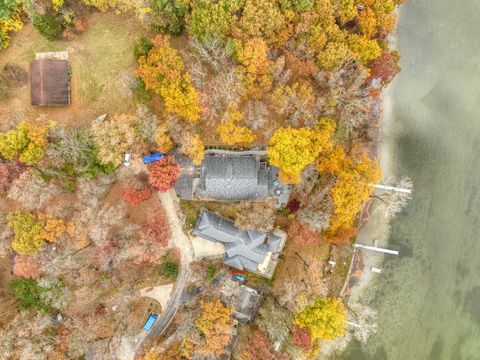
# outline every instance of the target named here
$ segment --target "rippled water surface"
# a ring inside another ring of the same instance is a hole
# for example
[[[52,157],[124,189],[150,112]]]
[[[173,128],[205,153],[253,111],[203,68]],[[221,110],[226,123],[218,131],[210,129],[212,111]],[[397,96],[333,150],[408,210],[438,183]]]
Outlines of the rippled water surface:
[[[385,259],[384,272],[377,282],[378,290],[372,305],[378,310],[378,331],[365,345],[353,344],[341,359],[396,359],[403,360],[480,359],[480,20],[480,0],[412,0],[401,7],[399,28],[397,32],[397,46],[402,56],[402,71],[392,85],[391,92],[393,105],[391,125],[385,140],[390,150],[392,172],[396,175],[408,175],[413,179],[415,190],[414,197],[405,212],[392,223],[390,246],[400,250],[400,257]]]

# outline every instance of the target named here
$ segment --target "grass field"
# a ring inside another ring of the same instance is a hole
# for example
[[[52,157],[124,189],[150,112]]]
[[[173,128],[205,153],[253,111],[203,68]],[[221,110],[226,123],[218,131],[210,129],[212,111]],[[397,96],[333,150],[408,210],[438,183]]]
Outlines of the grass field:
[[[57,108],[49,107],[36,108],[30,105],[30,83],[14,90],[8,99],[0,102],[0,121],[3,126],[25,119],[34,119],[40,114],[44,114],[60,124],[68,126],[77,126],[88,123],[96,117],[104,113],[108,114],[133,112],[135,108],[130,88],[131,81],[134,77],[135,62],[132,55],[133,43],[142,35],[148,35],[148,31],[133,14],[95,13],[88,18],[89,26],[87,31],[70,41],[49,41],[42,37],[31,24],[25,25],[23,29],[12,37],[11,46],[0,52],[0,68],[7,64],[17,64],[29,72],[29,62],[35,59],[35,52],[56,51],[68,51],[72,76],[71,85],[72,102],[70,106]]]
[[[237,212],[237,205],[235,204],[223,202],[203,201],[195,201],[181,200],[180,203],[181,210],[185,217],[185,225],[187,228],[187,230],[191,230],[195,225],[198,216],[202,208],[215,213],[229,219],[234,219]]]

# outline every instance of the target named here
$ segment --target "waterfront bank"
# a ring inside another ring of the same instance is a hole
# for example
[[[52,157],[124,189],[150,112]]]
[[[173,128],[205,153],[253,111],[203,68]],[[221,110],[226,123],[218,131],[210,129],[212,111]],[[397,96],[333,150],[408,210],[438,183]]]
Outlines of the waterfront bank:
[[[480,30],[476,25],[476,16],[480,9],[480,4],[472,0],[465,0],[461,5],[443,0],[411,1],[402,6],[397,34],[402,70],[392,84],[391,93],[393,101],[390,127],[383,138],[385,151],[391,158],[391,169],[386,171],[398,176],[407,175],[414,180],[414,196],[406,210],[391,223],[388,246],[400,250],[400,257],[386,257],[382,263],[384,273],[374,279],[374,286],[363,293],[363,301],[378,311],[377,332],[364,345],[354,341],[339,359],[371,360],[380,359],[476,359],[480,345],[480,308],[478,304],[480,285],[478,278],[480,247],[478,238],[480,199],[477,194],[480,187],[477,164],[480,158],[480,124],[478,120],[480,88],[476,79],[480,78],[480,45],[478,41]],[[366,233],[371,240],[380,231],[371,220],[372,233]]]

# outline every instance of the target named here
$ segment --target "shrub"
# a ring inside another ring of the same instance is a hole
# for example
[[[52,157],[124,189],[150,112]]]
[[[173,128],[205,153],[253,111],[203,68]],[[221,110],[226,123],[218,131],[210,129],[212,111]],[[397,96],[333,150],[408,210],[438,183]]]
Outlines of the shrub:
[[[5,79],[0,78],[0,100],[4,100],[8,98],[10,94],[9,88],[8,84],[3,80]]]
[[[152,98],[152,95],[150,91],[146,89],[144,81],[139,77],[136,77],[134,81],[133,87],[134,93],[134,98],[136,103],[143,104],[150,102]]]
[[[0,194],[8,190],[13,181],[19,177],[22,172],[26,169],[22,164],[18,162],[14,162],[10,161],[11,162],[0,162]]]
[[[32,19],[33,26],[38,30],[40,34],[49,40],[53,41],[58,39],[62,33],[62,28],[61,24],[57,21],[56,17],[51,15],[43,15],[35,14]]]
[[[149,39],[145,37],[140,37],[134,45],[133,54],[134,52],[134,58],[136,61],[142,56],[147,56],[149,51],[153,48],[153,44],[152,43]]]
[[[296,243],[302,245],[306,245],[311,244],[318,243],[321,238],[321,234],[317,232],[312,231],[308,229],[299,222],[294,220],[289,226],[287,232],[289,237]]]
[[[28,310],[34,309],[44,313],[49,313],[58,301],[58,299],[64,286],[62,280],[55,280],[48,283],[30,279],[21,279],[10,283],[10,288],[14,289],[16,298],[21,309]]]
[[[40,275],[40,265],[38,261],[34,257],[23,255],[17,255],[14,260],[13,273],[17,276],[34,279],[38,278]]]
[[[212,281],[214,278],[217,272],[217,270],[215,266],[211,265],[209,265],[206,272],[206,276],[209,281]]]
[[[167,260],[162,263],[161,267],[161,271],[162,275],[174,281],[177,279],[179,272],[179,267],[177,263],[175,263],[171,262]]]
[[[132,188],[128,188],[123,191],[122,196],[124,200],[131,204],[135,205],[147,200],[151,198],[152,193],[152,189],[146,188],[139,190]]]
[[[184,16],[189,12],[189,0],[152,0],[152,6],[155,11],[158,15],[159,19],[158,23],[153,26],[162,32],[166,31],[174,35],[180,34],[183,30],[185,24],[184,20]]]

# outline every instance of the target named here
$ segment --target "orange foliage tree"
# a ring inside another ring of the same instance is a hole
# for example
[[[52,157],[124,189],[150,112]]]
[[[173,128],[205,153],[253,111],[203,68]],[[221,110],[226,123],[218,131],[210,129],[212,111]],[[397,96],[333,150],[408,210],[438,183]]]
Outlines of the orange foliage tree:
[[[304,226],[298,221],[292,221],[289,226],[287,231],[289,238],[293,240],[295,243],[303,245],[311,244],[316,243],[321,239],[321,234],[317,232],[310,230]]]
[[[338,244],[345,244],[349,242],[352,237],[356,236],[358,232],[357,228],[353,227],[347,227],[349,228],[341,229],[335,234],[328,233],[323,239],[331,243]]]
[[[272,65],[268,57],[268,47],[262,38],[254,38],[246,41],[237,54],[237,60],[242,64],[240,70],[244,75],[247,93],[255,98],[259,98],[272,87]]]
[[[147,167],[149,171],[149,183],[160,192],[164,192],[171,188],[174,184],[180,174],[180,167],[176,163],[172,156],[166,156],[161,159],[154,162],[148,164]]]
[[[202,312],[195,322],[196,329],[204,336],[204,340],[198,352],[205,354],[212,354],[219,356],[224,353],[225,347],[231,342],[233,334],[229,331],[233,327],[233,322],[231,318],[232,312],[232,308],[224,306],[218,299],[214,301],[202,302]]]

